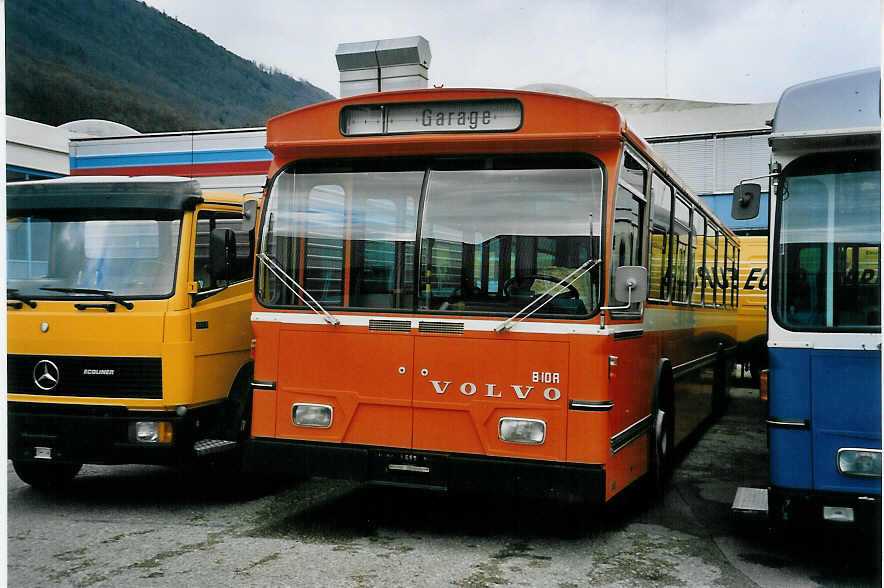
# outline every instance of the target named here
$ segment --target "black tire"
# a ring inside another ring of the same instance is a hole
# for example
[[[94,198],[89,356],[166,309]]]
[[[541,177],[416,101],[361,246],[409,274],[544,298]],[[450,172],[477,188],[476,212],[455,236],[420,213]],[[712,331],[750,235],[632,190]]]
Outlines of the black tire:
[[[82,468],[82,464],[74,464],[43,462],[37,462],[13,460],[13,468],[20,479],[36,489],[47,491],[56,491],[64,488],[69,484]]]
[[[650,432],[650,440],[652,444],[650,448],[648,480],[651,495],[656,497],[662,495],[667,479],[673,468],[675,435],[675,412],[673,398],[673,385],[671,373],[668,369],[664,368],[658,379],[654,402]]]

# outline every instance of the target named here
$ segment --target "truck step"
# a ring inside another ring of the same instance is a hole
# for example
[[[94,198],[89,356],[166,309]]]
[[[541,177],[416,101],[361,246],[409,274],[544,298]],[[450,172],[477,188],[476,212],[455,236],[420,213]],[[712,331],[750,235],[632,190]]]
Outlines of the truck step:
[[[217,439],[204,439],[194,443],[194,450],[197,456],[202,456],[231,450],[237,446],[237,442],[233,441]]]
[[[732,506],[732,511],[739,514],[762,515],[766,515],[768,511],[768,489],[764,488],[760,488],[738,487]]]

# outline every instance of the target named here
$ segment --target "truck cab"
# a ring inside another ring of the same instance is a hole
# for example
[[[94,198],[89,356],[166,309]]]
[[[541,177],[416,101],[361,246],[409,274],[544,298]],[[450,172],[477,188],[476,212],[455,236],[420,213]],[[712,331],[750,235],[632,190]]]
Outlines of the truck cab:
[[[25,482],[40,488],[58,487],[75,476],[83,464],[179,464],[213,451],[235,448],[247,428],[250,406],[248,385],[251,378],[249,306],[252,286],[253,233],[256,204],[237,194],[203,193],[195,180],[165,177],[79,177],[7,184],[8,449],[16,472]]]

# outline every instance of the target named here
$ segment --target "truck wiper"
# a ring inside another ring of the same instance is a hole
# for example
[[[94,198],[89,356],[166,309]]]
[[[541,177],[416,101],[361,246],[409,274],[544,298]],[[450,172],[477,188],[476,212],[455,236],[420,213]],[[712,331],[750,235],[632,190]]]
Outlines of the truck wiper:
[[[119,304],[128,310],[132,310],[134,308],[134,304],[124,299],[123,297],[115,295],[112,291],[95,289],[81,288],[46,287],[40,287],[40,290],[64,293],[83,294],[101,296],[102,298]]]
[[[21,308],[21,302],[27,305],[31,308],[36,308],[37,304],[34,300],[20,294],[18,289],[7,289],[7,300],[16,300],[18,304],[17,308]],[[10,305],[8,302],[8,306]]]
[[[292,277],[281,268],[274,260],[264,253],[261,253],[255,256],[275,277],[281,281],[283,285],[298,297],[305,305],[331,325],[336,326],[340,324],[340,320],[328,313],[317,300]],[[309,300],[305,299],[299,291],[303,293]]]
[[[528,304],[512,316],[495,327],[494,331],[498,333],[511,328],[518,317],[533,307],[535,307],[529,312],[517,320],[518,323],[534,314],[554,298],[550,293],[560,286],[572,286],[575,281],[602,262],[600,258],[595,260],[588,260],[559,281],[547,289]]]

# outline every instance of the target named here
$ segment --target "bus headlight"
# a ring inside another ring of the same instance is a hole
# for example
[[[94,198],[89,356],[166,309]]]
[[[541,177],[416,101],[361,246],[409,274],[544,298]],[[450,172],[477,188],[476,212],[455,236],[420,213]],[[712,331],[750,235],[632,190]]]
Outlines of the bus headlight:
[[[509,417],[502,417],[499,422],[499,438],[505,442],[525,444],[541,444],[545,441],[546,429],[546,424],[543,420]]]
[[[837,459],[838,472],[848,476],[881,478],[882,474],[882,454],[881,450],[872,449],[850,448],[843,448],[838,450]]]
[[[333,412],[332,407],[328,405],[301,403],[299,404],[294,404],[292,408],[292,421],[297,426],[319,428],[329,428],[332,422]]]
[[[130,442],[141,443],[161,443],[166,444],[172,442],[172,423],[163,421],[140,421],[129,424],[129,438]]]

